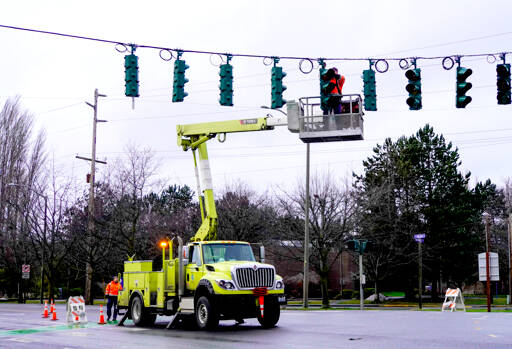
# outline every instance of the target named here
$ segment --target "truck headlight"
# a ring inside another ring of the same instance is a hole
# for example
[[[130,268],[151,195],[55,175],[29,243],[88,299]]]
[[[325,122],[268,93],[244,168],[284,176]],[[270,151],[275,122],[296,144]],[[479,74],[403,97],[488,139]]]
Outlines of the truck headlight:
[[[216,280],[217,284],[222,288],[228,290],[235,290],[236,288],[233,282],[234,281],[228,280],[224,280],[220,279],[222,280]]]
[[[278,280],[277,282],[276,280],[275,288],[278,289],[283,289],[284,287],[284,282],[282,280]]]

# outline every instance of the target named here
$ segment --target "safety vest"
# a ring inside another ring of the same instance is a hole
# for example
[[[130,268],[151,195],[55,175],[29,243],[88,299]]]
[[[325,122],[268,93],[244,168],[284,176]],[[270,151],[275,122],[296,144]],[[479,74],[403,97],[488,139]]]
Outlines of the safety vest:
[[[122,287],[120,283],[119,282],[115,283],[116,282],[112,281],[107,285],[105,293],[106,296],[117,296],[119,291],[122,290]]]
[[[342,90],[345,80],[345,78],[346,77],[342,76],[338,80],[334,78],[331,79],[330,82],[331,83],[335,86],[334,87],[331,91],[330,94],[342,94]]]

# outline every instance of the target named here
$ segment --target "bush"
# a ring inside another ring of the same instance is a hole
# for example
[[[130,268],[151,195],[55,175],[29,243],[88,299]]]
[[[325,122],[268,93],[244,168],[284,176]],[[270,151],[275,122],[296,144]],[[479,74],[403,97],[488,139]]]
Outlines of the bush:
[[[361,298],[360,297],[360,292],[358,291],[354,291],[352,295],[352,298],[357,299]]]
[[[341,300],[343,298],[341,293],[337,293],[339,294],[335,295],[334,300]]]
[[[351,289],[343,289],[341,294],[341,298],[344,299],[351,299],[353,294],[353,290]]]
[[[375,288],[364,288],[364,294],[365,298],[370,296],[374,294],[375,292]]]

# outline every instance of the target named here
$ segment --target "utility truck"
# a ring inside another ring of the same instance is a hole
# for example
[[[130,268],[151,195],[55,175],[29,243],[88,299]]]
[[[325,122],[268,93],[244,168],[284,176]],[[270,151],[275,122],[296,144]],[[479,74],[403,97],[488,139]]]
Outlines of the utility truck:
[[[162,241],[162,270],[153,271],[153,261],[135,261],[131,259],[124,262],[123,288],[118,297],[119,308],[127,311],[120,324],[130,317],[137,326],[147,326],[154,323],[157,315],[175,316],[169,325],[180,316],[194,317],[198,327],[202,329],[214,329],[221,320],[233,319],[241,323],[245,318],[257,318],[260,324],[267,328],[275,326],[280,316],[280,305],[286,304],[283,281],[272,265],[264,263],[264,249],[261,245],[257,262],[250,244],[244,241],[217,241],[217,215],[213,193],[211,175],[206,143],[217,135],[224,142],[227,133],[272,130],[277,124],[286,125],[284,121],[265,118],[247,119],[183,125],[177,125],[178,144],[184,151],[191,150],[193,156],[202,222],[194,237],[185,245],[179,237],[177,253],[173,258],[173,240]]]
[[[214,329],[221,320],[233,319],[241,323],[245,318],[257,318],[260,324],[266,328],[275,326],[280,316],[280,305],[286,304],[283,279],[277,274],[274,266],[264,263],[264,248],[260,245],[259,262],[255,258],[250,244],[244,241],[217,241],[217,218],[207,146],[207,142],[216,137],[223,143],[229,133],[264,131],[273,129],[277,126],[288,126],[289,131],[298,133],[302,142],[309,143],[363,139],[363,114],[362,101],[360,95],[343,95],[341,99],[342,114],[324,115],[320,109],[320,97],[303,97],[297,102],[291,101],[287,102],[287,116],[279,118],[267,117],[182,125],[177,125],[177,143],[185,151],[192,151],[202,222],[194,237],[186,245],[179,237],[176,257],[173,253],[173,240],[162,241],[162,269],[156,272],[151,261],[135,261],[131,259],[124,263],[123,288],[118,297],[119,308],[127,310],[119,325],[130,317],[137,326],[153,325],[157,315],[174,316],[168,327],[179,317],[187,316],[194,319],[200,329]]]

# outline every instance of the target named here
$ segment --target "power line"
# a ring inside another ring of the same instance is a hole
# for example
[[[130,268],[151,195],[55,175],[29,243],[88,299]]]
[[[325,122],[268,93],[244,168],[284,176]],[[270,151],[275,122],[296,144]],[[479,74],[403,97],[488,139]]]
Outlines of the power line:
[[[0,24],[0,28],[10,29],[30,32],[76,39],[86,40],[123,46],[126,50],[130,47],[155,49],[172,52],[203,54],[237,57],[252,58],[272,58],[274,57],[287,60],[296,60],[307,61],[311,63],[321,60],[326,61],[387,61],[397,61],[405,59],[428,60],[435,60],[453,56],[462,57],[482,57],[491,55],[508,54],[512,52],[500,52],[442,56],[399,57],[357,57],[353,58],[349,57],[316,57],[294,56],[282,56],[240,53],[232,53],[213,51],[194,50],[190,49],[173,48],[143,44],[134,44],[120,41],[70,34],[21,27],[4,25]],[[468,41],[473,40],[468,38]],[[504,35],[508,33],[501,33]]]

